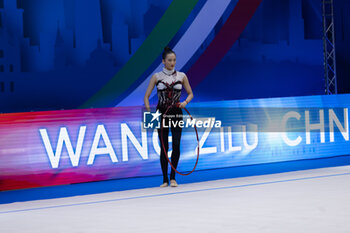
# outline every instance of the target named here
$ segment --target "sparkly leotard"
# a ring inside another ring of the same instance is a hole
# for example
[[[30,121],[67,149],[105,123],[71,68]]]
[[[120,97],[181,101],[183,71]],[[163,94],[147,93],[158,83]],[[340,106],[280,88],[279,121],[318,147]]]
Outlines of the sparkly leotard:
[[[163,71],[156,73],[157,83],[156,81],[158,99],[158,103],[157,107],[162,108],[166,108],[170,105],[174,104],[180,101],[181,92],[182,88],[182,82],[185,74],[182,72],[174,70],[176,69],[171,70],[167,70],[164,66]]]

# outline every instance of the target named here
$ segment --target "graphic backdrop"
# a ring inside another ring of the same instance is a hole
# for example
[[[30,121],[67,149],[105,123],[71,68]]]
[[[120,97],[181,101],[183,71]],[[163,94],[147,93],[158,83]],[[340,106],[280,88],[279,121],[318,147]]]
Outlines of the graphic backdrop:
[[[323,94],[324,87],[323,70],[321,5],[318,1],[310,0],[137,0],[125,1],[121,0],[0,0],[0,103],[0,112],[13,112],[142,105],[144,93],[150,77],[153,73],[161,70],[161,52],[167,44],[177,53],[177,69],[187,73],[195,94],[194,102],[207,101]],[[151,104],[157,101],[153,91]]]

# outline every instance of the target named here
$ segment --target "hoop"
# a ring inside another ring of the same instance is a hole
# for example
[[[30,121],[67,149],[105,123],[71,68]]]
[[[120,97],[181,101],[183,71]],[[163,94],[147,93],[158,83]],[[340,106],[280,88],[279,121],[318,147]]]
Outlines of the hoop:
[[[199,158],[199,140],[198,133],[195,123],[194,126],[196,134],[197,142],[198,146],[197,147],[197,159],[194,168],[188,173],[182,173],[176,170],[171,162],[168,157],[167,152],[165,149],[164,143],[163,140],[163,125],[161,121],[161,133],[160,138],[161,142],[166,158],[168,162],[175,171],[177,173],[184,176],[191,174],[195,169],[197,165]],[[175,104],[173,104],[168,107],[165,112],[164,115],[166,115],[166,114],[170,108],[174,106],[179,107],[180,102]],[[186,108],[184,108],[186,112],[187,112],[191,119],[192,120],[193,120],[192,116]],[[163,121],[163,118],[162,119]]]

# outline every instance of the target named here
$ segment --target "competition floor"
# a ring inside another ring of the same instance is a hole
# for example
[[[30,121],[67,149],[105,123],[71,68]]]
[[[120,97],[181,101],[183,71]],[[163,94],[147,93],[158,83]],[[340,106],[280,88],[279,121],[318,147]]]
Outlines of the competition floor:
[[[0,232],[8,233],[13,232],[51,232],[79,232],[83,233],[98,232],[233,232],[244,233],[248,232],[271,233],[299,232],[308,233],[327,233],[350,232],[350,166],[339,166],[337,167],[323,168],[264,175],[182,184],[175,188],[170,187],[164,188],[157,187],[60,198],[10,203],[0,205]]]

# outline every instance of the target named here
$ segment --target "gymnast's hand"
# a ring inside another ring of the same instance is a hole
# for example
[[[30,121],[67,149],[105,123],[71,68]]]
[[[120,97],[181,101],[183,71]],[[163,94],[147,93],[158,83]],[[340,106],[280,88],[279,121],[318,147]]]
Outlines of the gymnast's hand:
[[[186,108],[184,107],[188,104],[186,103],[188,102],[184,101],[178,104],[179,109],[180,108]]]

